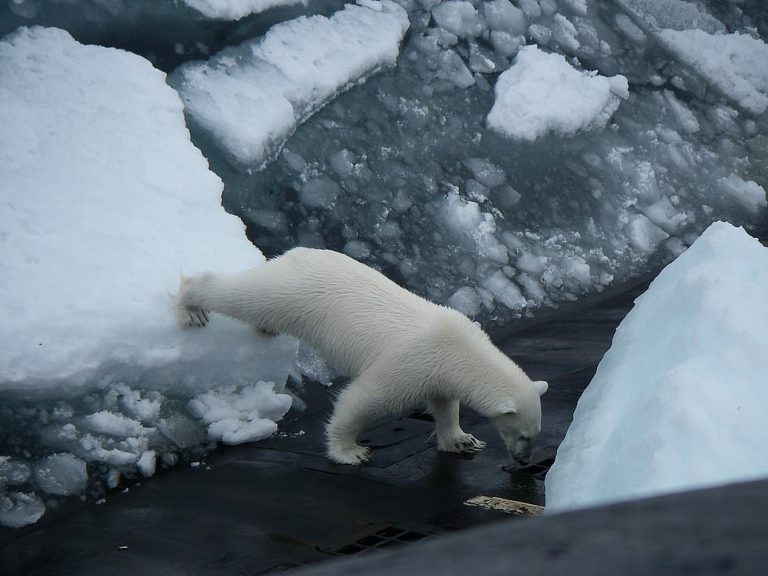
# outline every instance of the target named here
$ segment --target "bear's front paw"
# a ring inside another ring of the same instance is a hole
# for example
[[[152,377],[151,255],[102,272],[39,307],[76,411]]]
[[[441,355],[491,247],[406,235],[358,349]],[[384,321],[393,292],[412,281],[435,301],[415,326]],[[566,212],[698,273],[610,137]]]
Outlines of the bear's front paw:
[[[358,465],[369,462],[371,452],[370,448],[364,447],[357,445],[347,448],[343,448],[331,445],[328,449],[328,457],[333,461],[341,464]]]
[[[486,442],[479,440],[472,435],[463,432],[458,434],[446,437],[438,438],[438,450],[444,452],[467,453],[473,453],[485,448]]]
[[[209,320],[208,312],[201,308],[180,308],[177,313],[177,319],[179,324],[182,329],[199,328],[205,327]]]

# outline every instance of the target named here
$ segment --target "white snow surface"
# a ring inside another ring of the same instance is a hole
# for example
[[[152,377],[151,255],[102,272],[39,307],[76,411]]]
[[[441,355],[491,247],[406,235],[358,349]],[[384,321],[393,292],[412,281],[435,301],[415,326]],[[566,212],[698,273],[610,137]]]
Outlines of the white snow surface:
[[[40,435],[37,451],[0,456],[0,524],[17,527],[36,521],[46,510],[38,494],[73,495],[84,490],[88,473],[104,475],[112,488],[123,474],[152,476],[159,457],[166,466],[178,461],[177,453],[206,443],[203,431],[185,413],[186,400],[219,389],[270,382],[248,406],[262,416],[262,437],[271,433],[291,400],[280,392],[296,355],[297,343],[289,338],[260,338],[246,325],[218,317],[205,330],[184,332],[176,326],[171,297],[182,274],[206,270],[233,271],[263,263],[264,257],[245,237],[243,224],[221,208],[222,184],[190,141],[179,96],[165,82],[165,74],[137,55],[119,50],[79,44],[65,31],[37,27],[20,29],[0,41],[0,181],[3,187],[0,197],[0,309],[3,319],[0,329],[0,418],[17,423],[27,422]],[[244,441],[259,437],[252,431],[233,439]]]
[[[622,100],[628,98],[628,81],[621,75],[606,77],[593,72],[576,70],[562,55],[544,52],[533,44],[520,50],[512,66],[500,75],[495,84],[495,100],[487,119],[488,127],[513,139],[527,141],[532,141],[548,133],[569,135],[581,130],[604,127],[618,108]]]
[[[665,29],[658,33],[661,43],[679,60],[693,69],[741,108],[754,114],[762,114],[768,107],[768,44],[747,34],[738,33],[724,34],[712,34],[698,29],[680,30]]]
[[[405,10],[391,0],[366,1],[358,5],[348,5],[328,18],[323,16],[302,17],[273,26],[264,37],[225,51],[205,62],[189,62],[174,72],[171,82],[180,92],[189,114],[203,127],[209,130],[232,162],[244,164],[260,164],[276,151],[297,126],[336,95],[358,83],[381,68],[394,65],[399,53],[399,44],[410,24]]]
[[[238,20],[251,14],[257,14],[272,8],[300,4],[306,5],[309,0],[183,0],[185,4],[193,8],[209,18],[220,20]]]
[[[661,272],[618,328],[611,347],[601,362],[596,375],[580,399],[573,420],[546,480],[547,511],[552,512],[768,476],[768,418],[765,410],[768,405],[768,302],[764,296],[768,280],[768,250],[740,228],[717,221],[683,254]]]

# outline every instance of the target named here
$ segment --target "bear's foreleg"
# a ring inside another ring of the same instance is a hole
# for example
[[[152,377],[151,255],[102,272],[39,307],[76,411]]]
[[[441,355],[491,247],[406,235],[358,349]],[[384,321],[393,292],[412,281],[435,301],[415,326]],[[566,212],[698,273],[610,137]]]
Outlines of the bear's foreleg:
[[[459,401],[445,398],[433,398],[428,401],[428,407],[435,420],[436,426],[436,434],[439,451],[448,452],[469,453],[478,451],[485,447],[485,442],[477,439],[472,435],[464,432],[460,427],[459,418]]]
[[[198,328],[206,326],[209,321],[209,315],[208,311],[195,301],[193,289],[194,283],[198,280],[194,277],[181,276],[180,285],[178,294],[172,296],[175,307],[175,313],[178,325],[183,329]]]

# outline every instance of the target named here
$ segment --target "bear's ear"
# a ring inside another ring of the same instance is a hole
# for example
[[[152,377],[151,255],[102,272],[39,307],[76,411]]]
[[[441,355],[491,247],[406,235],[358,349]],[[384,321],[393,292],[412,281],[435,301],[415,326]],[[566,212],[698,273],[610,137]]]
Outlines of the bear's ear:
[[[506,400],[496,407],[496,415],[499,416],[506,414],[515,414],[517,411],[517,407],[514,401],[510,399],[511,400]]]
[[[534,381],[533,383],[535,387],[538,392],[539,396],[542,396],[548,389],[548,383],[545,381]]]

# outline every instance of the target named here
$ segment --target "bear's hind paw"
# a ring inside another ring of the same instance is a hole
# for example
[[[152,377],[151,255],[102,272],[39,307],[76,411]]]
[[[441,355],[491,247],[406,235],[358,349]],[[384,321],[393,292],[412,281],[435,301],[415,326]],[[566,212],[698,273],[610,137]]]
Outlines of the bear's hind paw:
[[[333,461],[340,464],[357,465],[363,464],[369,461],[371,452],[370,448],[355,445],[350,448],[329,447],[328,452],[328,457]]]

